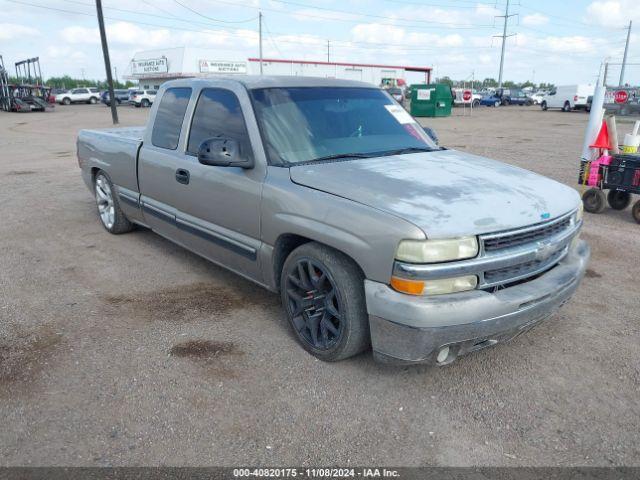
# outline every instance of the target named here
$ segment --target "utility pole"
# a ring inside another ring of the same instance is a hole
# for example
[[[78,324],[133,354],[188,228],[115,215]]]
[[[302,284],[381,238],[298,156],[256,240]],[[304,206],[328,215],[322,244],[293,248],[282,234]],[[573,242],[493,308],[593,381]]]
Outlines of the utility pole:
[[[632,26],[632,22],[630,19],[628,28],[626,29],[628,30],[625,47],[623,56],[623,60],[621,69],[619,82],[619,86],[623,86],[624,85],[624,81],[625,69],[627,61],[627,56]]]
[[[260,10],[259,15],[259,49],[260,71],[260,75],[264,74],[263,73],[263,56],[262,35],[262,14]]]
[[[114,125],[119,123],[114,92],[110,61],[109,55],[106,35],[103,16],[102,5],[101,0],[96,0],[96,5],[99,27],[104,60],[106,72],[109,93],[111,114],[112,114],[112,120]]]
[[[327,40],[327,61],[329,64],[330,60],[330,40]]]
[[[118,81],[117,68],[118,67],[114,66],[114,72],[115,82],[117,85]]]
[[[502,83],[503,71],[504,59],[506,42],[506,38],[513,35],[507,35],[507,31],[508,19],[514,15],[509,15],[509,1],[511,0],[506,0],[505,15],[501,16],[497,16],[496,18],[504,18],[503,33],[504,34],[496,36],[502,38],[502,43],[499,74],[498,84],[498,88],[502,88]]]

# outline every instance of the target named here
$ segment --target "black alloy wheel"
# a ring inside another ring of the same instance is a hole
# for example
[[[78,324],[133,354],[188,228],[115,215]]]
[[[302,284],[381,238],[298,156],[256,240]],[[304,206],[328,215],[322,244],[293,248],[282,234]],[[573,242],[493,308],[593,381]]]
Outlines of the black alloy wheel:
[[[286,285],[287,307],[291,316],[292,322],[298,336],[312,348],[318,350],[327,350],[336,345],[340,338],[343,330],[342,315],[342,301],[333,280],[324,266],[309,258],[302,258],[297,260],[294,267],[287,272]]]
[[[354,260],[343,253],[325,245],[314,242],[308,242],[291,251],[284,264],[280,276],[280,291],[283,305],[290,325],[297,340],[306,351],[323,361],[333,362],[351,357],[365,350],[370,346],[369,321],[366,305],[364,287],[364,274]]]

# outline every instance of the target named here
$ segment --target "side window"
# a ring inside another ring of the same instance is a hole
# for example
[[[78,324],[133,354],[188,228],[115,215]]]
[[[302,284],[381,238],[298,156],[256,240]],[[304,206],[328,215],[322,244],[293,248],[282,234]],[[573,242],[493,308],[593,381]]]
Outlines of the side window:
[[[177,148],[178,142],[185,113],[191,94],[191,88],[171,88],[166,90],[160,102],[155,118],[152,133],[152,144],[157,147],[173,150]]]
[[[196,154],[201,143],[207,139],[220,136],[230,138],[239,142],[241,155],[251,155],[251,149],[245,122],[239,100],[233,92],[223,89],[208,88],[210,89],[203,89],[198,100],[192,121],[187,151],[189,153]]]

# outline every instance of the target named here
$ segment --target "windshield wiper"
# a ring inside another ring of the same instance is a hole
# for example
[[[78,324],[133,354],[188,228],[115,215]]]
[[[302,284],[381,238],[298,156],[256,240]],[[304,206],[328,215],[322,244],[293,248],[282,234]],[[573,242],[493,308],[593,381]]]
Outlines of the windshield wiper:
[[[404,148],[386,151],[379,154],[381,156],[386,156],[406,154],[410,153],[429,152],[439,150],[438,148],[422,147],[407,147]]]
[[[326,161],[333,160],[353,158],[369,158],[373,157],[378,156],[378,154],[353,152],[355,153],[345,153],[333,154],[325,156],[320,157],[306,161],[302,162],[298,162],[297,164],[306,164]]]

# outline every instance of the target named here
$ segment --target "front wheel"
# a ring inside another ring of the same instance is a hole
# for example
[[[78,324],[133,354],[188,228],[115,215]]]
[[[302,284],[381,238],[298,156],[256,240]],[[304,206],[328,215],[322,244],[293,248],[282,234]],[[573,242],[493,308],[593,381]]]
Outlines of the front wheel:
[[[582,197],[584,208],[587,212],[592,213],[598,214],[603,212],[606,206],[606,197],[603,191],[599,189],[595,188],[591,188],[584,193]]]
[[[544,112],[545,111],[548,109],[547,103],[548,102],[544,101],[541,104],[541,108]]]
[[[71,104],[71,100],[69,98],[65,97],[62,102],[65,105],[69,105]]]
[[[494,107],[499,107],[501,104],[501,102],[499,101],[495,101],[494,103]]]
[[[145,99],[143,99],[141,103],[142,107],[144,107],[146,108],[150,106],[150,104],[149,100]]]
[[[298,342],[311,354],[324,361],[339,361],[355,355],[366,349],[370,345],[368,318],[366,309],[364,289],[364,277],[358,266],[346,255],[329,247],[312,242],[300,246],[291,253],[284,264],[280,281],[282,303]]]
[[[627,208],[630,204],[632,199],[631,195],[627,192],[615,190],[610,190],[607,196],[607,200],[609,205],[612,209],[619,210],[623,210]]]
[[[122,211],[113,185],[110,179],[105,172],[99,171],[96,175],[94,185],[96,202],[99,216],[102,224],[109,233],[116,234],[126,233],[133,229],[133,225],[126,217]]]
[[[89,104],[95,104],[97,103],[97,99],[95,97],[91,97],[89,100]]]

